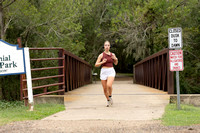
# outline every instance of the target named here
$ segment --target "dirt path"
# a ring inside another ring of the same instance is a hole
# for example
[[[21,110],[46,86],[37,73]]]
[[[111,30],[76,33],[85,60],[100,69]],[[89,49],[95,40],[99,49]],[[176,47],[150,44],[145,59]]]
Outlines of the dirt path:
[[[177,127],[173,126],[167,127],[160,124],[160,121],[156,120],[156,121],[151,120],[147,121],[134,121],[104,120],[74,120],[76,121],[68,120],[62,120],[58,121],[52,120],[39,120],[37,121],[31,121],[17,122],[7,125],[0,127],[0,132],[3,133],[200,133],[200,125],[198,126]]]

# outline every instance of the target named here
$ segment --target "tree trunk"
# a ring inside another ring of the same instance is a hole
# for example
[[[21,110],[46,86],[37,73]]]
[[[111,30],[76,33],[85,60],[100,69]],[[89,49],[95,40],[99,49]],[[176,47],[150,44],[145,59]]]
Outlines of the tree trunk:
[[[1,28],[0,26],[1,30],[1,39],[4,39],[4,27],[3,16],[3,12],[2,3],[0,3],[0,24]],[[0,100],[1,100],[3,96],[2,93],[2,86],[0,83]],[[2,81],[2,77],[0,77],[0,82],[1,80]],[[1,82],[1,83],[2,83],[2,82]]]
[[[0,100],[4,99],[3,98],[2,89],[2,77],[0,77],[0,84],[1,82],[0,87]]]
[[[5,34],[4,29],[4,25],[3,12],[3,6],[1,2],[0,4],[0,19],[1,33],[1,39],[4,40],[5,40]]]

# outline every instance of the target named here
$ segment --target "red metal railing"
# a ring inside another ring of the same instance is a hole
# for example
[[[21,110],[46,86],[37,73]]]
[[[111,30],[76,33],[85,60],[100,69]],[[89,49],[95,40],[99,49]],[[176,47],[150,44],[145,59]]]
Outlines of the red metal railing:
[[[91,70],[92,68],[90,64],[78,57],[74,55],[67,51],[64,51],[65,57],[65,67],[66,65],[65,72],[66,83],[66,88],[65,92],[70,91],[86,84],[91,83],[91,78],[92,80],[91,74]]]
[[[166,91],[170,94],[174,94],[174,74],[169,69],[169,49],[167,48],[146,58],[134,65],[134,79],[137,84],[141,84],[147,86],[161,90]]]
[[[64,76],[65,70],[65,57],[64,50],[61,48],[29,48],[30,53],[34,53],[36,51],[54,51],[56,50],[62,53],[60,54],[59,52],[59,57],[53,58],[38,58],[32,59],[30,56],[31,60],[30,58],[31,63],[33,62],[42,61],[46,61],[55,60],[59,61],[59,62],[58,66],[52,67],[33,68],[32,67],[31,72],[38,71],[42,71],[49,70],[58,69],[59,71],[57,75],[50,75],[42,77],[32,77],[32,81],[36,81],[50,79],[58,78],[59,80],[59,82],[55,82],[55,80],[54,79],[54,83],[42,85],[37,86],[36,87],[34,83],[32,89],[34,90],[39,89],[43,89],[43,92],[40,91],[39,93],[32,95],[35,97],[44,95],[49,94],[56,93],[63,94],[61,93],[65,92],[65,74]],[[27,94],[27,89],[26,80],[27,82],[25,75],[21,75],[20,81],[21,85],[21,94],[23,94],[21,97],[21,99],[25,99],[25,103],[27,104],[28,95]],[[56,87],[54,86],[59,86],[59,89],[48,91],[47,87]]]
[[[32,81],[39,81],[43,80],[50,79],[58,78],[58,80],[52,80],[54,81],[58,81],[58,82],[46,84],[46,85],[37,85],[33,83],[33,85],[32,89],[35,90],[39,89],[43,89],[43,92],[40,91],[40,93],[32,95],[35,97],[53,93],[64,94],[64,92],[70,91],[86,84],[91,83],[91,65],[90,65],[85,61],[69,52],[66,51],[62,48],[29,48],[31,54],[32,53],[38,53],[34,51],[44,51],[57,50],[58,52],[58,57],[40,58],[36,58],[32,59],[30,56],[31,63],[36,62],[48,61],[53,60],[58,61],[58,66],[37,68],[33,68],[32,67],[31,72],[38,72],[47,70],[51,70],[58,69],[58,74],[38,77],[32,77]],[[27,90],[26,79],[25,75],[21,75],[20,81],[21,93],[21,100],[24,99],[27,106],[27,98],[28,100]],[[58,89],[49,91],[48,90],[49,87],[54,87],[58,85]]]

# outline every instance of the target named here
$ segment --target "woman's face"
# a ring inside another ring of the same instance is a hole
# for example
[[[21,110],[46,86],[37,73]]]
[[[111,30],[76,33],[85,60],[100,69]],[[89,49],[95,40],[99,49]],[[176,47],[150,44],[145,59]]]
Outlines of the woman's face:
[[[110,43],[106,41],[104,44],[104,49],[107,51],[111,50],[110,49]]]

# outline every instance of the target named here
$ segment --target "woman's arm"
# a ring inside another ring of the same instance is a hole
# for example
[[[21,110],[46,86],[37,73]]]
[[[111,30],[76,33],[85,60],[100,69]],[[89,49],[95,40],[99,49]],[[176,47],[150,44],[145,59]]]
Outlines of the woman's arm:
[[[98,67],[105,63],[107,60],[108,59],[103,59],[103,61],[101,61],[101,60],[103,56],[103,54],[100,54],[97,59],[96,64],[95,62],[95,67]]]
[[[113,54],[112,57],[113,61],[114,59],[114,64],[117,65],[118,63],[118,59],[114,53],[112,53]]]

